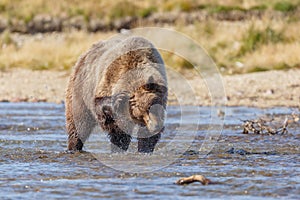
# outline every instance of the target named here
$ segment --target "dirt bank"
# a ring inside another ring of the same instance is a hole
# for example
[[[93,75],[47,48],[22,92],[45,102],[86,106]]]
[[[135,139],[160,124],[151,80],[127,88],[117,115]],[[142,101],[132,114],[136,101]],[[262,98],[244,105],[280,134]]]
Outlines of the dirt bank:
[[[226,105],[231,106],[245,106],[266,107],[279,106],[300,107],[300,70],[290,70],[288,71],[271,71],[247,74],[226,76],[222,76],[227,101]],[[60,103],[64,101],[64,93],[69,74],[69,72],[45,71],[33,71],[21,69],[16,69],[6,72],[0,72],[0,100],[13,102],[24,101],[33,102],[40,101]],[[185,90],[181,88],[182,82],[176,78],[169,76],[170,90],[170,104],[176,104],[174,95],[181,99],[181,104],[196,105],[210,105],[211,101],[210,94],[205,83],[200,76],[195,76],[187,80],[194,92],[196,98],[192,98]]]

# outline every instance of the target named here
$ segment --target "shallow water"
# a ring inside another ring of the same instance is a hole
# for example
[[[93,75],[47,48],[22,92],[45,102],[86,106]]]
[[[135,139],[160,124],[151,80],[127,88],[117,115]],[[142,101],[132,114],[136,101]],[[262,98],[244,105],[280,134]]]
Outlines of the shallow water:
[[[272,136],[266,135],[242,134],[242,120],[249,119],[254,119],[262,115],[275,115],[283,118],[293,112],[293,108],[280,108],[264,109],[241,107],[234,107],[226,108],[226,114],[222,133],[219,138],[213,138],[207,137],[219,121],[211,118],[212,114],[210,107],[169,107],[165,132],[157,148],[157,152],[152,155],[143,155],[136,153],[136,143],[134,139],[128,153],[111,155],[108,140],[104,134],[94,134],[86,144],[85,152],[72,154],[65,152],[67,137],[64,126],[64,105],[41,103],[0,103],[0,199],[41,199],[76,198],[96,199],[100,198],[113,199],[172,199],[176,198],[201,199],[227,198],[234,199],[300,199],[300,122],[288,126],[289,134]],[[178,178],[200,173],[218,184],[204,186],[198,183],[182,186],[173,184]],[[201,146],[204,140],[209,141],[213,148],[207,156]],[[138,173],[144,171],[148,173]]]

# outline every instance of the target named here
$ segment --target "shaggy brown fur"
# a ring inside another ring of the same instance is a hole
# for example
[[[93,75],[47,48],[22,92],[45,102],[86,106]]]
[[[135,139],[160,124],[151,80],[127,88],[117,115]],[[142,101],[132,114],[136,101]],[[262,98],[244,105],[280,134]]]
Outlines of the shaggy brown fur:
[[[158,52],[150,42],[140,37],[131,37],[127,38],[116,38],[100,42],[96,44],[78,60],[70,77],[66,93],[66,127],[69,135],[68,144],[68,150],[81,150],[84,143],[98,122],[104,131],[108,132],[112,146],[113,151],[120,151],[127,150],[131,140],[131,135],[136,129],[138,132],[138,152],[152,152],[163,130],[164,112],[167,100],[167,83],[164,64]]]

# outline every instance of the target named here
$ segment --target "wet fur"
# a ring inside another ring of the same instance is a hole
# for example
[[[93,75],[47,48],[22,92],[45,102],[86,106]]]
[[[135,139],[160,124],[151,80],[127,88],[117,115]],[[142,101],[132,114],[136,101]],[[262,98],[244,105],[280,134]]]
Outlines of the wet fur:
[[[96,44],[88,51],[80,57],[73,69],[66,92],[66,128],[69,136],[68,141],[68,150],[81,150],[84,143],[96,125],[99,124],[105,132],[107,132],[111,142],[113,151],[127,150],[131,140],[131,135],[129,134],[133,129],[134,125],[138,124],[143,127],[145,124],[145,117],[151,105],[160,104],[165,109],[167,98],[167,81],[163,62],[158,52],[150,42],[140,37],[132,37],[124,39],[118,38],[100,42]],[[138,135],[144,135],[138,138],[138,151],[143,152],[152,152],[160,137],[163,127],[160,132],[154,135],[150,135],[147,131],[139,131]]]

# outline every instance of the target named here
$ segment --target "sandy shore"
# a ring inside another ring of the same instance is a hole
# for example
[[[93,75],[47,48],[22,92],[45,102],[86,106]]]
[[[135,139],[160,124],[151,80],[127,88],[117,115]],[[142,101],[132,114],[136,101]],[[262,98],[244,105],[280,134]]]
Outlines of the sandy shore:
[[[296,107],[300,107],[300,70],[278,71],[271,71],[247,74],[239,75],[223,76],[222,79],[225,94],[226,106],[244,106],[267,107],[277,106]],[[68,80],[69,72],[45,71],[33,71],[21,69],[16,69],[6,72],[0,72],[0,101],[18,102],[21,101],[35,102],[40,101],[59,103],[64,102],[64,94],[66,85]],[[169,85],[170,93],[169,104],[207,105],[211,105],[211,95],[205,81],[199,76],[195,76],[188,78],[179,79],[173,76],[169,76]],[[184,87],[183,80],[187,83],[191,89],[190,92],[186,91],[186,87]]]

